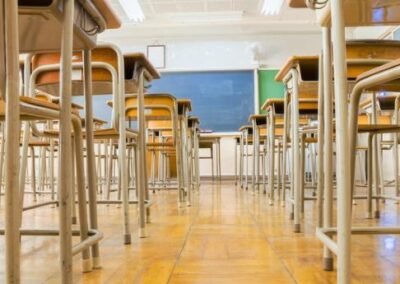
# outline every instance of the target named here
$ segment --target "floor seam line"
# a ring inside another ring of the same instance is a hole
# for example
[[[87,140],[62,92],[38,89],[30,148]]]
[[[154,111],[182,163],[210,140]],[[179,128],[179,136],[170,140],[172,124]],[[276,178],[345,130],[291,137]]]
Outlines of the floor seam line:
[[[201,205],[199,200],[199,205],[197,209],[196,213],[193,219],[193,221],[190,225],[187,232],[181,249],[177,255],[176,258],[175,262],[173,266],[170,274],[166,283],[169,284],[174,273],[176,267],[179,261],[184,249],[186,245],[190,235],[192,231],[192,228],[198,218],[200,210]]]

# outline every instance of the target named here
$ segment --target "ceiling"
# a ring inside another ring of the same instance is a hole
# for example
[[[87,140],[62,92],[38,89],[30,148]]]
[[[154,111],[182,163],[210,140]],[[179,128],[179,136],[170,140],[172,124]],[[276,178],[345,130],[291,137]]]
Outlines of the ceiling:
[[[315,18],[313,12],[306,9],[291,9],[285,2],[279,15],[271,16],[266,16],[261,14],[261,8],[264,0],[138,0],[146,18],[143,22],[137,23],[130,21],[119,3],[119,0],[110,0],[114,9],[121,18],[123,25],[119,31],[112,31],[112,37],[125,36],[134,32],[136,37],[172,37],[177,36],[238,35],[272,33],[284,33],[315,32],[319,30],[315,23]]]

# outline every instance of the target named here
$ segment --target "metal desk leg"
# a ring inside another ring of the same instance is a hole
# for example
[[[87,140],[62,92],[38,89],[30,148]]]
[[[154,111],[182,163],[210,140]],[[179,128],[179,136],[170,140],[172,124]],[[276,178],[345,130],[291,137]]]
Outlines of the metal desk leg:
[[[252,121],[253,135],[253,149],[252,156],[253,154],[252,161],[252,194],[255,194],[255,189],[257,181],[256,174],[256,164],[257,148],[259,147],[257,137],[258,130],[255,119]]]
[[[323,224],[324,228],[328,228],[332,226],[333,218],[333,160],[332,162],[333,154],[333,108],[332,79],[332,66],[331,34],[329,28],[323,28],[323,88],[324,110],[324,135],[323,139],[324,145],[324,183]],[[331,251],[325,246],[324,249],[324,258],[323,262],[324,270],[329,271],[333,271],[333,256]]]
[[[293,172],[294,180],[293,178],[294,198],[294,232],[300,232],[300,209],[301,197],[300,190],[301,184],[300,186],[301,179],[300,174],[300,156],[299,141],[300,143],[299,134],[299,101],[298,78],[298,72],[296,69],[292,69],[291,73],[292,77],[291,79],[293,83],[292,100],[292,134],[291,146],[293,150]]]
[[[273,111],[269,111],[269,129],[268,133],[269,139],[269,163],[269,180],[268,178],[269,184],[269,192],[270,196],[269,205],[273,205],[274,201],[274,195],[275,167],[275,120],[274,116]]]
[[[72,246],[71,201],[70,190],[73,186],[72,175],[71,142],[71,106],[72,78],[73,26],[74,0],[64,0],[64,9],[61,54],[60,87],[60,126],[59,149],[59,179],[58,183],[59,197],[59,208],[60,212],[59,216],[60,224],[60,264],[62,268],[62,283],[72,283]]]
[[[87,167],[86,167],[88,179],[88,190],[89,212],[90,228],[96,230],[98,229],[97,211],[97,175],[95,165],[94,145],[93,128],[93,114],[92,91],[92,81],[91,58],[91,51],[86,49],[83,53],[84,61],[84,93],[85,99],[86,143]],[[95,243],[92,247],[92,252],[93,268],[100,268],[100,256],[98,243]]]
[[[6,282],[10,283],[20,283],[20,242],[19,221],[20,211],[22,210],[19,198],[19,178],[18,180],[19,158],[20,124],[19,101],[19,59],[18,24],[18,1],[3,1],[0,11],[4,16],[5,31],[5,38],[6,74],[5,91],[5,136],[7,138],[5,142],[5,241]],[[3,6],[5,10],[2,11]]]
[[[349,152],[348,126],[347,81],[346,50],[343,0],[330,0],[332,17],[333,52],[334,64],[336,120],[337,162],[337,185],[338,199],[337,203],[338,211],[338,270],[337,277],[338,283],[345,284],[350,283],[351,260],[351,182],[350,173],[351,173],[349,157]]]

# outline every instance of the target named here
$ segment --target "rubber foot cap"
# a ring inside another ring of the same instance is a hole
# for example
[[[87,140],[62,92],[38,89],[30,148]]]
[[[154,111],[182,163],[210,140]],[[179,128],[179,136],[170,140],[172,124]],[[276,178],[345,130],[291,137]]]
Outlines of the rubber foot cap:
[[[72,218],[72,224],[77,224],[77,217],[75,216],[73,217]]]
[[[374,213],[374,217],[377,219],[381,218],[380,217],[380,211],[375,211]]]
[[[101,269],[101,261],[100,257],[93,257],[93,269]]]
[[[92,263],[90,258],[88,259],[86,259],[82,260],[82,267],[83,273],[87,273],[92,271]]]
[[[300,233],[300,224],[294,224],[294,227],[293,232],[296,233]]]
[[[326,271],[333,271],[333,258],[324,258],[323,261],[323,269]]]
[[[148,237],[147,233],[146,228],[139,228],[139,238],[146,238]]]
[[[127,245],[131,244],[131,234],[125,234],[124,237],[124,244]]]

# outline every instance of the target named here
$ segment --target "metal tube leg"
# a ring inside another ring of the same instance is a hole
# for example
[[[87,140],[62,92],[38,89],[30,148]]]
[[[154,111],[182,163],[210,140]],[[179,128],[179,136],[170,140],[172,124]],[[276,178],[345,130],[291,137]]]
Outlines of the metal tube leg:
[[[19,223],[20,210],[22,210],[19,198],[19,179],[18,175],[19,163],[20,120],[19,105],[19,58],[18,31],[18,6],[17,1],[4,1],[1,6],[5,8],[4,12],[0,7],[0,12],[4,15],[5,31],[5,45],[2,43],[5,47],[6,65],[6,69],[5,96],[6,100],[5,105],[5,137],[7,137],[5,144],[5,247],[5,255],[6,269],[5,267],[6,281],[9,283],[20,283],[20,240]]]
[[[31,165],[32,169],[31,176],[31,186],[33,194],[35,193],[36,189],[36,181],[35,158],[35,153],[33,145],[31,148]],[[54,200],[54,198],[51,199]]]
[[[255,121],[254,119],[252,123],[253,131],[253,149],[252,156],[253,154],[252,161],[252,192],[253,196],[255,194],[256,180],[256,159],[258,144],[257,135],[258,131],[257,130],[257,126]]]
[[[333,128],[333,106],[332,83],[332,65],[331,34],[329,28],[323,28],[323,108],[323,153],[322,151],[318,154],[323,156],[318,159],[323,159],[323,172],[319,173],[324,176],[319,178],[319,181],[323,180],[324,195],[323,206],[323,227],[327,228],[332,226],[333,206]],[[324,256],[323,265],[325,271],[333,271],[333,256],[331,251],[324,245]]]
[[[274,194],[275,188],[274,190],[275,170],[275,122],[274,117],[271,110],[269,114],[269,139],[268,137],[270,147],[269,148],[269,163],[270,161],[269,168],[269,179],[268,177],[269,185],[270,197],[269,204],[273,206],[274,200]]]
[[[367,172],[368,177],[367,182],[367,207],[366,218],[371,219],[372,217],[372,191],[373,171],[373,137],[372,133],[369,133],[368,137],[368,141],[367,162]]]
[[[373,167],[374,183],[374,187],[376,196],[379,196],[380,190],[380,179],[379,170],[380,172],[379,165],[379,152],[378,139],[378,135],[374,135],[373,137],[374,141],[373,146]],[[379,198],[375,198],[375,218],[379,218],[380,213],[379,208]]]
[[[301,188],[300,166],[299,131],[299,102],[298,79],[298,74],[296,69],[292,69],[292,80],[293,84],[292,101],[292,134],[293,132],[291,146],[293,150],[293,171],[292,173],[294,177],[293,181],[294,195],[294,232],[300,232],[300,222],[301,200],[301,196],[300,192]]]
[[[399,189],[398,167],[398,143],[399,145],[398,137],[398,133],[394,133],[396,134],[393,134],[393,139],[394,143],[393,148],[393,163],[394,177],[395,191],[397,198],[400,194]]]
[[[1,137],[0,144],[1,142],[0,149],[0,200],[1,198],[2,190],[4,181],[3,176],[4,164],[4,160],[5,150],[4,152],[5,146],[5,134],[4,123],[2,123],[0,124],[1,128]]]
[[[283,168],[282,175],[282,187],[281,206],[283,207],[285,206],[286,192],[286,182],[287,174],[286,176],[287,170],[287,135],[288,127],[287,123],[288,123],[287,115],[288,117],[286,104],[285,102],[284,121],[284,133],[283,140],[282,159],[282,170]]]
[[[301,142],[300,161],[300,174],[301,172],[300,179],[300,198],[301,196],[300,210],[303,215],[304,212],[304,206],[305,186],[305,155],[306,157],[305,148],[305,136],[303,135],[301,135]]]
[[[113,175],[112,175],[113,157],[113,146],[112,139],[110,139],[109,146],[108,160],[108,164],[107,185],[107,200],[110,200],[111,196],[111,183]]]
[[[278,150],[277,171],[278,171],[277,174],[277,196],[279,201],[281,198],[281,171],[282,173],[281,164],[281,157],[282,159],[281,150],[281,143],[282,142],[278,141]]]
[[[88,178],[88,196],[89,206],[90,228],[96,230],[98,229],[97,210],[97,176],[95,164],[94,144],[93,129],[93,115],[92,92],[92,81],[91,58],[91,50],[84,50],[83,54],[84,60],[84,73],[85,105],[86,149],[87,158],[86,160],[87,164],[86,167]],[[100,268],[100,255],[98,242],[92,246],[92,252],[93,268]]]
[[[60,131],[59,154],[59,207],[60,213],[59,217],[60,221],[60,263],[62,267],[62,283],[72,283],[72,252],[71,201],[70,190],[72,187],[72,170],[71,147],[71,118],[72,60],[73,47],[72,42],[73,26],[74,0],[64,0],[64,10],[61,55],[61,70],[60,74],[61,78],[60,91]]]
[[[351,260],[351,181],[350,172],[351,174],[350,164],[348,160],[349,154],[348,124],[347,115],[348,108],[347,101],[347,79],[346,52],[345,37],[343,0],[330,1],[332,17],[332,26],[334,61],[335,95],[336,111],[337,155],[337,172],[338,210],[338,268],[337,279],[338,283],[345,284],[350,283]]]
[[[77,224],[76,199],[76,168],[75,170],[76,159],[75,155],[72,155],[72,177],[71,196],[71,205],[72,211],[71,216],[72,224]],[[73,140],[72,142],[71,149],[72,153],[75,153],[75,144]]]
[[[248,130],[246,130],[245,133],[245,144],[246,151],[245,155],[246,161],[246,165],[245,182],[245,189],[248,190],[248,181],[249,163],[249,151],[248,134]]]
[[[244,135],[242,131],[240,137],[239,155],[239,182],[242,189],[243,187],[243,181],[244,163]]]
[[[83,140],[80,124],[81,123],[79,120],[79,124],[74,123],[74,135],[75,143],[74,141],[75,149],[75,159],[77,187],[78,198],[79,214],[79,220],[81,241],[87,240],[88,236],[88,224],[86,206],[86,194],[85,185],[84,170],[83,151],[82,138]],[[92,270],[92,265],[90,257],[90,253],[89,249],[82,250],[82,264],[83,272],[87,272]]]

